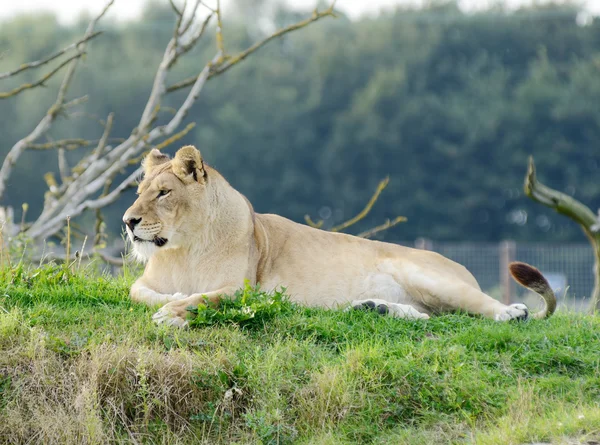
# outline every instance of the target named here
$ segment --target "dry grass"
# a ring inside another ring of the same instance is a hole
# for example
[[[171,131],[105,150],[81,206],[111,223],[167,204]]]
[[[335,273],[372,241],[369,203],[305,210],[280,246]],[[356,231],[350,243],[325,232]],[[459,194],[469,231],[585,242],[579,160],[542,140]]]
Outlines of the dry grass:
[[[72,358],[49,350],[47,334],[38,329],[32,329],[23,334],[23,342],[7,350],[0,364],[1,373],[19,385],[13,388],[18,396],[9,400],[3,410],[3,421],[0,425],[0,437],[9,443],[105,443],[117,440],[125,434],[131,439],[140,439],[153,434],[153,426],[157,419],[176,435],[194,436],[195,432],[189,429],[189,414],[203,409],[209,400],[215,400],[217,389],[209,384],[197,384],[198,370],[205,369],[205,359],[187,351],[161,351],[129,344],[101,344],[92,346]]]

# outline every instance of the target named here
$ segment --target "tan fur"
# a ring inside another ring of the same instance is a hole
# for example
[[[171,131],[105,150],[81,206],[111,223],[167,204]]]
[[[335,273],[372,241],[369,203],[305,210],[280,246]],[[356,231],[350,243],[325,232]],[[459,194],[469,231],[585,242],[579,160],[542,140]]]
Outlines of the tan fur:
[[[393,316],[425,318],[433,314],[460,310],[502,321],[517,318],[526,318],[528,313],[524,305],[505,305],[483,293],[474,277],[462,266],[436,253],[324,231],[296,223],[277,215],[255,213],[247,199],[233,188],[217,171],[205,165],[198,150],[190,145],[179,150],[171,161],[155,149],[144,160],[145,176],[138,189],[139,197],[122,218],[131,225],[127,230],[132,242],[135,236],[143,241],[133,242],[135,254],[147,263],[143,276],[131,287],[131,298],[140,302],[165,305],[154,315],[155,321],[185,326],[186,307],[217,300],[224,294],[231,294],[248,279],[251,284],[259,283],[265,291],[285,286],[291,299],[301,304],[330,307],[349,303],[357,307],[383,304]],[[555,294],[543,288],[543,297],[551,302]],[[545,310],[536,316],[548,316],[550,311]]]

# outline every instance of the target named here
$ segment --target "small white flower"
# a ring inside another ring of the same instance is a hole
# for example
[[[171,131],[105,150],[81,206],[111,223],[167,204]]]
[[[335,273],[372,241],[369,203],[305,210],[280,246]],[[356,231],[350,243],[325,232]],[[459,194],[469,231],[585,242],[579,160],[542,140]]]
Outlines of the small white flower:
[[[238,396],[243,394],[241,390],[236,387],[234,387],[227,390],[224,395],[223,400],[224,403],[228,403],[232,401],[234,397],[234,395],[238,395]]]

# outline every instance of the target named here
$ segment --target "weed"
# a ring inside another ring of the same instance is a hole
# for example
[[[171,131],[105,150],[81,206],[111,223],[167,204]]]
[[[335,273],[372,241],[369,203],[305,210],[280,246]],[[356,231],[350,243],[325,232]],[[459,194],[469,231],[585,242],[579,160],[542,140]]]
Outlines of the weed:
[[[284,289],[268,293],[260,291],[260,286],[251,286],[246,279],[244,287],[236,291],[232,297],[224,296],[217,307],[206,306],[192,307],[187,310],[197,315],[190,325],[197,327],[215,325],[235,324],[247,328],[258,328],[279,315],[289,313],[292,309],[292,305],[284,294]]]

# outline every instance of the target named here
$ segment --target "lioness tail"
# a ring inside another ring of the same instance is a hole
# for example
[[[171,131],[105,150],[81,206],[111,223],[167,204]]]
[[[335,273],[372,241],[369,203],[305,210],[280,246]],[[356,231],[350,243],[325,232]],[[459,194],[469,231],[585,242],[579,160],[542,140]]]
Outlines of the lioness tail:
[[[514,279],[520,284],[541,296],[545,302],[545,306],[544,309],[531,315],[532,317],[537,319],[546,318],[553,314],[556,308],[557,302],[555,294],[546,279],[537,268],[522,262],[511,262],[509,265],[510,272]]]

